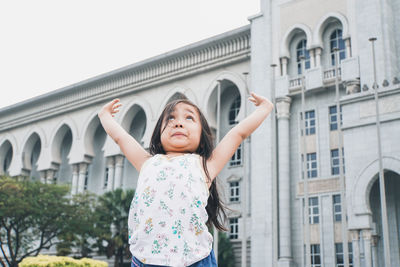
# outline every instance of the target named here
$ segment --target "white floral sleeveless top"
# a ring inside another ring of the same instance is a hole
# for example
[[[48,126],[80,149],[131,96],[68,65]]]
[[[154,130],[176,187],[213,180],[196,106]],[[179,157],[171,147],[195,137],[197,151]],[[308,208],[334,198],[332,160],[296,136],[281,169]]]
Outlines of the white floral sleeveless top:
[[[186,154],[169,159],[164,155],[158,154],[147,160],[143,165],[141,169],[135,194],[131,204],[128,221],[130,252],[143,263],[156,265],[179,266],[187,266],[201,260],[211,253],[213,238],[205,224],[208,218],[206,207],[209,194],[202,165],[200,156],[195,154]]]

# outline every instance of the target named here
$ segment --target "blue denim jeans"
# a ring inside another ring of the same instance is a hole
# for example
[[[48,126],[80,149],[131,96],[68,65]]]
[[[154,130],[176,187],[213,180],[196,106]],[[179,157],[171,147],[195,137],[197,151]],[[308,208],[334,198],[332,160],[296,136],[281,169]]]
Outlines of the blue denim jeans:
[[[190,267],[217,267],[217,263],[215,258],[213,250],[211,250],[211,252],[208,257],[205,258],[189,266]],[[139,261],[136,257],[132,257],[131,267],[165,267],[167,266],[156,265],[144,264]]]

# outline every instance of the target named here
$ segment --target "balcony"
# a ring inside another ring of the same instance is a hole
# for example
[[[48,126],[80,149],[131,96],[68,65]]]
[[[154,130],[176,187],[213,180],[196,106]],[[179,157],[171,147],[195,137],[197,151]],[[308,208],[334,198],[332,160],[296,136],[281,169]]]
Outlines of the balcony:
[[[322,89],[335,84],[336,74],[336,67],[323,68],[322,66],[318,66],[311,69],[306,70],[305,75],[305,83],[306,90],[313,90]],[[291,95],[299,93],[303,84],[302,76],[297,75],[293,76],[286,75],[286,76],[277,77],[275,82],[276,86],[276,96],[279,97],[280,96]],[[352,57],[341,61],[341,64],[338,69],[338,76],[340,82],[353,81],[359,78],[359,62],[358,57]]]

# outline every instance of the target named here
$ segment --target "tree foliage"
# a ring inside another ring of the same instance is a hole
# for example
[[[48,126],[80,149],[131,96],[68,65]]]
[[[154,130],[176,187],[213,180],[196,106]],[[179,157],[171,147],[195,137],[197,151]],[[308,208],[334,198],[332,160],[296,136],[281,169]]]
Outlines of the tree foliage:
[[[134,190],[128,190],[116,189],[116,190],[108,192],[98,198],[98,203],[96,209],[96,215],[98,220],[95,225],[95,229],[97,237],[96,245],[100,254],[105,254],[108,258],[115,256],[114,266],[122,266],[124,258],[129,260],[130,256],[128,234],[128,224],[127,226],[130,205],[134,195]]]
[[[74,211],[71,206],[67,197],[69,190],[68,186],[62,186],[29,181],[24,178],[14,179],[16,178],[0,177],[0,247],[3,259],[0,263],[3,266],[17,266],[22,259],[28,256],[37,256],[42,249],[48,249],[57,242],[55,238],[66,230],[66,226],[70,224],[73,217]]]
[[[95,212],[95,207],[97,200],[97,196],[94,194],[87,191],[83,193],[77,194],[72,197],[70,205],[74,211],[73,217],[74,217],[66,227],[65,231],[61,234],[58,237],[60,241],[57,245],[57,255],[64,256],[74,254],[78,254],[80,258],[88,257],[91,254],[96,251],[95,241],[96,235],[94,226],[98,220]]]

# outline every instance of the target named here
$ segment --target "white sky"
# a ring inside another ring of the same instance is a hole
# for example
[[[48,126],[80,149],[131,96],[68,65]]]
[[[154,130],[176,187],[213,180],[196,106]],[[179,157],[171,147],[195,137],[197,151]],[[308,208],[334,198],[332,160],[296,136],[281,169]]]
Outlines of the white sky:
[[[260,0],[107,0],[0,0],[0,108],[40,95],[139,61],[230,30],[249,24],[247,18],[259,12]]]

